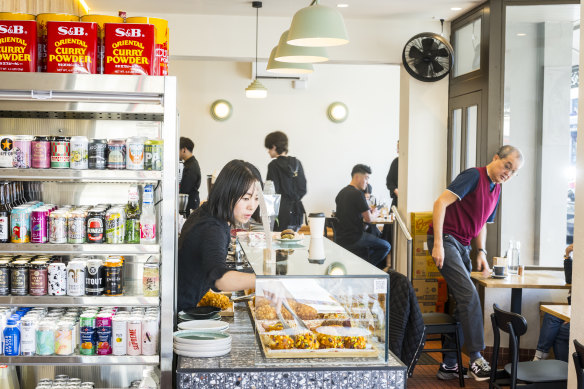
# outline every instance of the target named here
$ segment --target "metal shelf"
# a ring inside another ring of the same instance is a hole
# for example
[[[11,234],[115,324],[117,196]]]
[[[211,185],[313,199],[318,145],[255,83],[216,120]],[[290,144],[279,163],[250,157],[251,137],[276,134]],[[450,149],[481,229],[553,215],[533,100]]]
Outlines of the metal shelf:
[[[117,255],[160,254],[160,245],[122,244],[54,244],[48,243],[44,244],[24,243],[7,243],[5,244],[0,244],[0,253],[5,254],[39,253],[48,254],[113,254]]]
[[[120,356],[106,355],[108,356],[96,355],[89,356],[85,355],[79,355],[61,356],[57,355],[47,356],[6,356],[1,356],[2,364],[11,365],[98,365],[159,365],[159,355],[147,356]]]
[[[8,168],[4,169],[0,169],[0,178],[15,181],[60,181],[83,182],[136,182],[155,183],[162,179],[162,171],[113,170],[86,170],[64,169],[19,169]]]
[[[148,306],[157,307],[160,303],[159,297],[129,296],[82,296],[78,297],[66,296],[50,296],[0,296],[0,305],[7,306],[44,306],[48,307],[61,306],[114,306],[121,307]]]

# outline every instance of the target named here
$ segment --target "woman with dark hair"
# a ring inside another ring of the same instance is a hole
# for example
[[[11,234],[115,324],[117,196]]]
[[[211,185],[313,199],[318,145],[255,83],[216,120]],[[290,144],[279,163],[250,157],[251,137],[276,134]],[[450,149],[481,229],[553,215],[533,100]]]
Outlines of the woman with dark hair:
[[[178,243],[177,309],[181,311],[195,306],[209,289],[224,291],[234,291],[255,288],[255,275],[229,270],[226,265],[226,258],[230,241],[230,228],[237,224],[247,223],[258,206],[257,178],[249,167],[249,163],[239,160],[233,160],[225,165],[218,176],[206,202],[193,213],[184,224]]]
[[[267,135],[265,139],[265,145],[271,158],[275,158],[269,163],[266,180],[270,180],[274,182],[275,189],[276,193],[281,194],[281,199],[278,220],[278,227],[274,229],[280,231],[287,229],[292,229],[296,231],[300,228],[303,223],[303,217],[305,210],[301,200],[307,192],[306,185],[306,180],[301,162],[295,157],[288,156],[288,139],[285,133],[278,130]]]

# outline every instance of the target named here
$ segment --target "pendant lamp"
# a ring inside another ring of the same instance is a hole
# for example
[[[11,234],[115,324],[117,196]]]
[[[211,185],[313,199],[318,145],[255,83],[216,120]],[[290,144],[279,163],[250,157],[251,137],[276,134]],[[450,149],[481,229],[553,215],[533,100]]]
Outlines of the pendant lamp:
[[[289,31],[286,31],[281,35],[275,56],[275,60],[278,61],[292,63],[315,63],[328,61],[328,56],[325,47],[310,47],[294,46],[287,43],[289,34]]]
[[[295,46],[320,47],[325,47],[342,45],[349,42],[348,36],[343,18],[340,12],[336,9],[319,5],[319,0],[313,0],[311,5],[298,11],[294,16],[291,24],[288,36],[288,44]]]
[[[277,46],[272,49],[266,70],[269,72],[279,74],[304,74],[313,73],[314,69],[311,63],[292,63],[276,61],[274,57],[275,57],[278,46]]]
[[[252,82],[246,89],[246,97],[251,98],[263,98],[267,97],[267,89],[258,81],[257,77],[257,73],[258,41],[258,28],[259,10],[262,6],[262,1],[252,1],[252,7],[256,9],[256,42],[255,65],[256,69],[255,74],[255,78]]]

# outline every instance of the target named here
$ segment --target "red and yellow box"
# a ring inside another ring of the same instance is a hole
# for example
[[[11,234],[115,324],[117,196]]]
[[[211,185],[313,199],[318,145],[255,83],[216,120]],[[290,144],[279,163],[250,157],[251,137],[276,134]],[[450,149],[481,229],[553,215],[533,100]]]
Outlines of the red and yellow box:
[[[154,55],[155,37],[155,26],[151,24],[121,23],[105,23],[105,51],[104,74],[156,75]]]
[[[411,212],[411,227],[412,235],[416,236],[417,235],[423,235],[423,236],[427,235],[428,230],[430,225],[432,221],[432,212]]]
[[[37,50],[36,22],[33,20],[0,20],[0,71],[15,72],[36,72],[37,60],[36,56]]]
[[[75,15],[54,13],[44,13],[36,16],[37,26],[37,43],[38,47],[37,52],[37,61],[38,63],[37,72],[46,72],[47,58],[47,23],[50,21],[79,22],[79,17]]]
[[[35,15],[23,13],[11,12],[0,12],[0,21],[7,20],[18,20],[23,21],[25,20],[30,21],[34,21],[35,19]]]
[[[155,63],[155,74],[158,75],[164,76],[168,75],[169,40],[169,36],[168,21],[164,19],[151,17],[127,17],[126,23],[153,24],[156,28],[155,49],[154,55]]]
[[[105,38],[105,32],[104,27],[105,23],[123,23],[123,18],[117,16],[101,15],[85,15],[80,18],[82,22],[92,22],[97,23],[97,74],[104,74],[104,60]]]
[[[47,24],[47,72],[56,73],[70,73],[95,74],[97,69],[97,24],[88,22],[71,22],[49,21]]]

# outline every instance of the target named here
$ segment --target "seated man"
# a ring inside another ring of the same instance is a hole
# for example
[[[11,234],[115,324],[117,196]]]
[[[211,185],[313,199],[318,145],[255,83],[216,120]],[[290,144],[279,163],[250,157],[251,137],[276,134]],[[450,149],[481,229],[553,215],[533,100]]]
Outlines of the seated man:
[[[342,189],[336,197],[336,216],[338,220],[335,235],[335,239],[338,244],[350,251],[362,257],[373,265],[377,265],[383,261],[386,260],[391,248],[389,243],[372,235],[364,231],[364,222],[370,223],[380,214],[378,209],[371,210],[365,198],[364,190],[366,189],[371,171],[370,167],[362,164],[358,164],[353,167],[351,175],[352,179],[349,185]]]
[[[569,341],[570,323],[563,320],[548,313],[545,313],[542,324],[535,354],[534,361],[547,359],[551,347],[553,346],[555,359],[568,362],[569,350]],[[568,259],[573,250],[573,245],[569,245],[566,249],[564,258]],[[571,297],[569,294],[568,299],[568,303],[571,304]]]

